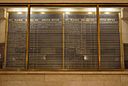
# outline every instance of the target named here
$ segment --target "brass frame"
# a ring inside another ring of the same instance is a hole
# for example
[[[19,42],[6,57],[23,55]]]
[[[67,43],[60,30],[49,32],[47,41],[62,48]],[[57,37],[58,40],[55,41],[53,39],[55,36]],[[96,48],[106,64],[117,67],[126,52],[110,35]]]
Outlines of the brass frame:
[[[8,40],[7,42],[8,36],[8,12],[6,12],[5,16],[6,14],[6,21],[5,34],[5,43],[4,56],[3,68],[7,67],[6,66],[6,62],[7,50],[7,46]]]
[[[123,45],[122,32],[122,24],[121,17],[121,13],[119,13],[119,27],[120,39],[120,52],[121,56],[120,60],[121,68],[123,71],[125,69],[124,60],[124,49]]]
[[[27,32],[26,36],[27,34],[26,38],[27,36],[26,43],[26,70],[28,70],[29,54],[29,41],[30,25],[30,7],[36,7],[40,6],[45,7],[50,7],[48,6],[53,7],[96,7],[97,11],[96,9],[97,17],[97,23],[98,39],[98,69],[96,70],[119,70],[123,69],[121,70],[124,70],[124,57],[123,44],[122,40],[121,36],[122,38],[122,32],[120,27],[120,34],[121,44],[120,42],[121,50],[121,69],[105,69],[100,69],[101,56],[100,43],[100,20],[99,11],[99,7],[124,7],[122,6],[128,7],[128,3],[112,4],[101,4],[99,3],[95,4],[79,3],[80,4],[76,3],[77,4],[71,3],[57,3],[59,4],[53,3],[36,3],[38,4],[34,3],[26,3],[16,4],[18,3],[14,4],[0,3],[0,7],[5,7],[3,6],[12,7],[18,7],[22,6],[22,7],[24,6],[28,8],[27,25]],[[5,38],[6,36],[5,41],[5,52],[3,68],[2,70],[5,70],[6,66],[6,60],[7,44],[7,39],[8,33],[7,35],[8,30],[8,26],[6,26],[6,31],[4,32],[6,32],[5,36],[6,34]],[[63,49],[63,68],[64,68],[64,46],[65,48],[64,40],[65,42],[64,37],[64,26],[63,24],[62,33]],[[6,20],[6,25],[8,25],[8,20]],[[64,25],[64,21],[63,19],[63,23]],[[65,69],[63,69],[63,70],[67,70]],[[80,69],[75,69],[78,70]],[[36,70],[35,68],[34,70]]]
[[[61,15],[63,16],[62,21],[62,69],[65,69],[65,64],[64,66],[65,62],[65,42],[64,44],[65,40],[65,35],[64,22],[65,22],[64,19],[64,13]]]
[[[98,38],[98,69],[100,69],[101,58],[101,54],[100,41],[100,22],[99,9],[99,5],[97,5],[97,11],[96,9],[97,13],[97,26]]]
[[[29,41],[30,33],[29,35],[30,31],[30,5],[28,5],[27,20],[27,25],[26,38],[26,71],[28,69],[29,57]]]

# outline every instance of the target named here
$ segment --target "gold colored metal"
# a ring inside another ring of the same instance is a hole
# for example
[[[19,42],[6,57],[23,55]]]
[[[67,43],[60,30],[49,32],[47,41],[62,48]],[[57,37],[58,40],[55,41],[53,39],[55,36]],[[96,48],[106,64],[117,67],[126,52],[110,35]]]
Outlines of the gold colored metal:
[[[125,69],[124,62],[124,49],[123,45],[122,32],[122,26],[121,13],[119,13],[119,27],[120,39],[120,55],[121,53],[120,59],[121,69],[124,70]]]
[[[97,5],[97,11],[96,9],[97,13],[97,26],[98,38],[98,69],[100,69],[101,59],[101,53],[100,40],[100,20],[99,9],[99,5]]]
[[[28,5],[28,9],[27,20],[27,24],[26,37],[26,69],[28,69],[29,56],[29,38],[30,34],[29,36],[30,30],[30,5]]]
[[[55,4],[56,3],[50,4],[46,3],[44,4],[36,4],[32,3],[34,4],[29,4],[34,7],[34,6],[37,7],[39,6],[40,8],[40,6],[45,7],[67,7],[65,6],[70,7],[93,7],[97,5],[98,4],[77,4],[79,3],[75,4],[68,4],[70,3],[64,4],[57,3]]]
[[[128,4],[33,4],[35,3],[31,4],[10,4],[12,3],[4,4],[0,3],[0,7],[3,6],[9,6],[7,7],[11,6],[15,7],[13,6],[19,6],[17,7],[22,6],[28,6],[28,10],[27,25],[27,32],[26,36],[27,34],[26,38],[27,36],[26,43],[26,69],[28,69],[28,62],[29,58],[28,60],[29,52],[28,54],[29,50],[29,40],[30,24],[30,6],[45,6],[43,7],[48,6],[60,6],[65,7],[67,6],[74,7],[72,6],[76,7],[74,6],[78,7],[95,6],[93,5],[97,6],[97,23],[98,39],[98,66],[100,69],[101,58],[100,39],[100,20],[99,11],[99,7],[105,7],[114,6],[112,7],[117,6],[128,6]],[[121,42],[120,40],[121,44],[120,42],[121,52],[121,68],[124,69],[124,52],[123,48],[122,35],[121,20],[120,22],[120,29],[119,27],[120,31],[120,38]],[[6,61],[7,49],[7,45],[8,29],[8,18],[6,20],[6,31],[4,32],[6,32],[5,36],[6,34],[5,45],[4,60],[3,68],[7,67],[6,66]],[[64,13],[63,15],[63,24],[62,33],[63,31],[62,35],[62,39],[63,43],[62,44],[63,49],[62,53],[63,51],[63,57],[62,55],[63,61],[63,69],[64,67],[64,55],[65,51],[64,53],[65,43],[64,44],[65,40],[64,27]],[[8,17],[8,13],[7,12],[7,17]],[[107,69],[110,70],[114,70],[112,69]]]
[[[109,4],[103,3],[105,4],[98,4],[100,8],[101,7],[124,7],[122,6],[127,7],[128,7],[128,3],[123,3],[125,4],[121,3],[116,4],[118,3],[113,4]]]
[[[5,10],[6,12],[5,13],[6,17],[6,21],[5,32],[5,43],[4,56],[3,68],[6,68],[6,62],[7,52],[7,48],[8,40],[7,42],[8,38],[8,17],[9,13]]]
[[[54,11],[51,11],[47,12],[42,12],[45,14],[62,14],[64,12]],[[32,12],[32,14],[41,14],[41,12]]]
[[[64,60],[65,56],[65,54],[64,56],[65,52],[65,42],[64,44],[65,40],[65,36],[64,23],[64,14],[63,12],[62,25],[62,66],[64,70],[65,62],[65,58]]]
[[[117,6],[115,7],[119,6],[117,7],[121,6],[120,7],[124,6],[128,6],[128,3],[109,3],[111,4],[103,3],[89,3],[91,4],[87,3],[65,3],[67,4],[63,3],[0,3],[0,7],[3,6],[8,6],[9,7],[14,6],[12,7],[16,6],[14,7],[18,6],[16,7],[23,6],[28,6],[29,5],[35,7],[33,6],[39,7],[37,6],[50,7],[54,7],[52,6],[56,7],[54,6],[59,7],[93,7],[99,5],[99,7],[107,7],[114,6],[112,7]],[[29,0],[28,2],[30,2]]]

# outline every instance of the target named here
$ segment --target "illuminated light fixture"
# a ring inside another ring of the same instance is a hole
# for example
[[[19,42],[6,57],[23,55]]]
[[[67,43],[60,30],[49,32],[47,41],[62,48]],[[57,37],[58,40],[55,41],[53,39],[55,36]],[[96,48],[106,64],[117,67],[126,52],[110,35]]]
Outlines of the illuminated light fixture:
[[[70,12],[75,10],[71,8],[70,8],[63,8],[62,11],[66,12]]]
[[[70,14],[70,12],[65,12],[65,14]]]
[[[36,12],[44,12],[51,11],[49,9],[43,8],[38,9],[40,8],[31,8],[31,11]]]
[[[32,10],[30,13],[31,14],[33,14]]]
[[[84,8],[84,11],[87,12],[96,12],[96,8]]]
[[[94,14],[92,12],[88,12],[88,14]]]
[[[110,12],[104,12],[104,14],[110,14]]]
[[[45,12],[40,12],[40,14],[45,14]]]
[[[17,14],[23,14],[23,12],[17,12]]]
[[[102,12],[120,12],[122,10],[119,8],[100,8],[98,9]]]
[[[27,8],[9,8],[6,10],[13,12],[27,12]]]
[[[84,55],[84,60],[87,60],[88,59],[86,55]]]

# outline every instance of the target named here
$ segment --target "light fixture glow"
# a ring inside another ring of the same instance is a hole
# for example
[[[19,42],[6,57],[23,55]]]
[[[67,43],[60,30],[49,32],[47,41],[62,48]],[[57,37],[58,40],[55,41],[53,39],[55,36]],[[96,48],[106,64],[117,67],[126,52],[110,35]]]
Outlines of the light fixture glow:
[[[99,8],[100,12],[120,12],[122,10],[119,8],[100,8],[100,10]]]
[[[63,8],[62,11],[66,12],[70,12],[75,10],[71,8],[70,8]]]
[[[84,55],[84,60],[87,60],[88,59],[86,55]]]
[[[23,14],[23,12],[17,12],[17,14]]]
[[[110,12],[104,12],[104,14],[110,14]]]
[[[84,11],[87,12],[96,12],[96,8],[84,8]]]
[[[93,12],[88,12],[88,14],[93,14]]]
[[[32,10],[30,13],[31,14],[33,14]]]
[[[40,8],[31,8],[31,11],[36,12],[44,12],[51,11],[49,9],[43,8],[38,9]]]
[[[65,12],[65,14],[70,14],[70,12]]]
[[[40,14],[45,14],[45,12],[40,12]]]
[[[13,12],[27,12],[27,8],[9,8],[6,10]]]

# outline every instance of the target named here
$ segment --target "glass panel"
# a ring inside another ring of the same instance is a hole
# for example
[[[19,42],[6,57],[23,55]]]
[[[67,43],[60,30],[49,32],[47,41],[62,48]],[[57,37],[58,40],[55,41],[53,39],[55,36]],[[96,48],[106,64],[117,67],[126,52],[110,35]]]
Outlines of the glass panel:
[[[121,19],[122,23],[121,21],[122,25],[122,36],[124,47],[124,56],[125,68],[128,69],[128,7],[125,7],[121,9]]]
[[[120,68],[120,56],[121,58],[120,49],[120,40],[119,25],[119,14],[121,9],[119,8],[100,8],[100,23],[101,35],[100,33],[101,37],[101,68],[111,69],[111,68],[115,69],[116,68]]]
[[[97,47],[98,43],[97,38],[97,25],[96,8],[80,8],[85,10],[83,11],[79,10],[78,12],[65,12],[64,16],[64,20],[65,38],[65,54],[64,52],[65,60],[65,68],[68,69],[94,69],[98,68],[98,58],[97,54],[98,52]]]
[[[125,64],[125,68],[128,69],[128,44],[124,44],[124,52],[125,62],[124,60]]]
[[[44,8],[31,8],[31,17],[30,40],[29,57],[29,68],[34,69],[40,68],[45,69],[58,69],[62,68],[62,18],[63,18],[62,14],[61,14],[54,12],[44,12],[45,10]],[[46,9],[46,10],[50,10],[51,9]]]
[[[97,28],[97,21],[96,8],[90,7],[72,7],[68,8],[64,7],[32,7],[30,15],[30,23],[29,56],[29,68],[32,69],[62,69],[64,66],[64,69],[98,69],[98,42],[97,37],[98,39],[97,33],[98,35]],[[101,64],[100,69],[117,69],[121,68],[121,62],[124,53],[125,68],[128,68],[127,65],[128,63],[127,54],[128,34],[128,16],[127,18],[128,10],[126,7],[116,7],[112,8],[108,7],[101,7],[100,10],[100,30],[101,35],[100,39],[101,43]],[[4,54],[5,38],[5,28],[7,28],[7,45],[6,64],[7,68],[25,68],[26,64],[25,65],[26,59],[26,41],[27,19],[27,8],[19,7],[13,8],[15,7],[0,7],[0,34],[2,34],[0,37],[0,68],[2,68]],[[121,44],[123,41],[124,45],[124,51],[125,52],[121,51],[122,47]],[[120,33],[122,30],[123,34]],[[7,24],[5,23],[7,19]]]
[[[97,68],[98,64],[97,49],[97,33],[96,12],[96,8],[52,8],[49,7],[45,8],[31,8],[31,22],[30,37],[30,41],[29,60],[29,68],[44,68],[48,69],[55,68],[62,68],[62,65],[65,65],[65,68],[68,69],[81,69],[88,68],[92,69],[93,68]],[[64,52],[61,50],[63,49],[62,42],[63,38],[62,35],[62,30],[63,28],[64,30],[64,43],[65,43],[64,47]],[[64,64],[62,61],[63,55],[64,53]],[[80,10],[80,13],[76,13],[79,12]],[[63,27],[62,25],[64,25],[64,27],[64,28]],[[63,22],[64,20],[64,24],[63,23]],[[64,12],[64,16],[63,15]]]
[[[5,30],[6,20],[4,7],[3,9],[1,6],[0,11],[0,70],[2,67],[4,55],[4,46],[5,42],[4,44],[5,40]]]
[[[6,8],[8,19],[8,35],[7,40],[8,38],[7,45],[7,51],[6,64],[7,68],[25,68],[25,64],[26,62],[25,60],[26,56],[25,58],[26,54],[26,36],[27,22],[26,24],[27,18],[27,8]]]

